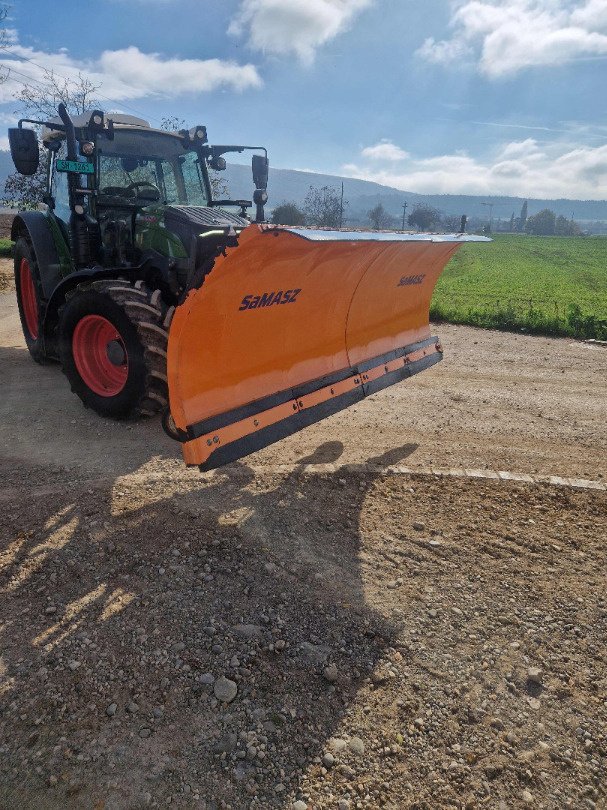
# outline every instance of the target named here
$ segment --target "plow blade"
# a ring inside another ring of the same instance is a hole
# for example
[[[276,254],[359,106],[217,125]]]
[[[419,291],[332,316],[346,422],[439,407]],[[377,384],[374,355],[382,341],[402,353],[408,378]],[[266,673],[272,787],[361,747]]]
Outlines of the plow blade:
[[[438,339],[429,335],[429,307],[434,286],[445,265],[463,241],[487,241],[482,237],[317,231],[251,226],[241,234],[239,246],[219,258],[199,289],[191,291],[174,316],[169,334],[168,375],[171,414],[181,440],[185,463],[207,470],[235,460],[295,432],[439,361],[443,353]]]

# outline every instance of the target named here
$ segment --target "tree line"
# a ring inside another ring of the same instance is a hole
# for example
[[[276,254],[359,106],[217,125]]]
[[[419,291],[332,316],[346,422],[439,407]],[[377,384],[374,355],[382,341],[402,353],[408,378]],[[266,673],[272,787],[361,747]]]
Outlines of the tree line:
[[[330,228],[338,228],[344,224],[349,201],[343,199],[340,189],[331,186],[315,187],[311,186],[301,206],[291,201],[283,201],[273,209],[271,220],[274,224],[297,226],[307,225]],[[417,204],[406,219],[406,224],[420,231],[447,230],[459,230],[462,217],[442,214],[439,210],[424,204]],[[402,221],[390,214],[380,202],[367,212],[367,226],[374,230],[396,229],[402,227]]]
[[[328,186],[318,188],[311,186],[301,206],[294,202],[284,201],[274,208],[271,219],[274,224],[297,226],[307,225],[330,228],[337,228],[345,224],[348,201],[343,199],[339,188]],[[534,235],[581,236],[582,231],[578,223],[561,215],[557,215],[550,209],[544,209],[533,215],[528,215],[528,203],[524,200],[518,218],[513,212],[507,230],[512,233],[526,233]],[[415,205],[406,220],[407,226],[418,231],[445,231],[458,232],[461,227],[461,216],[445,214],[431,206],[423,203]],[[392,215],[379,203],[367,212],[366,221],[359,224],[375,230],[401,229],[404,221]],[[470,219],[470,229],[490,231],[492,226],[475,217]]]
[[[524,200],[519,217],[515,217],[514,211],[510,220],[510,231],[535,235],[579,236],[582,232],[578,223],[574,221],[573,216],[569,219],[562,215],[557,215],[551,209],[545,208],[534,215],[528,216],[528,203]]]

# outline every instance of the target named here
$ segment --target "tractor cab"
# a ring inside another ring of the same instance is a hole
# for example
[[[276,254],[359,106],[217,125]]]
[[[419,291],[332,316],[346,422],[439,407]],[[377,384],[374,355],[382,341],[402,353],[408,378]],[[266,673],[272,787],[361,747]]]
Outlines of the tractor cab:
[[[214,257],[227,246],[235,245],[238,234],[251,223],[248,211],[254,202],[246,200],[214,200],[211,172],[226,169],[224,154],[252,149],[264,151],[253,156],[255,221],[263,221],[268,169],[267,154],[262,147],[234,146],[209,146],[205,126],[171,132],[152,128],[147,121],[132,116],[94,111],[71,117],[61,108],[60,117],[47,122],[30,121],[42,126],[42,142],[48,151],[47,191],[44,198],[49,210],[49,216],[62,236],[65,247],[63,253],[73,270],[90,267],[129,269],[146,268],[146,281],[152,266],[156,277],[154,281],[168,298],[176,297],[189,285],[202,263]],[[31,147],[31,162],[23,173],[30,173],[38,148],[34,131],[22,128],[23,120],[18,129],[12,130],[11,148],[17,169],[29,140]]]
[[[221,210],[214,202],[209,168],[225,169],[225,161],[220,154],[222,147],[208,147],[206,129],[202,126],[176,132],[153,129],[146,120],[124,115],[110,115],[102,119],[103,126],[95,125],[95,113],[78,116],[73,121],[80,153],[79,162],[91,165],[94,171],[80,175],[85,213],[94,258],[104,267],[122,267],[136,265],[149,250],[171,259],[185,272],[197,237],[212,230],[239,234],[249,223],[247,209],[252,202],[223,200]],[[49,202],[63,230],[68,231],[71,212],[66,168],[68,144],[66,134],[52,125],[62,122],[58,119],[43,131],[43,143],[50,151],[49,180]],[[226,150],[241,150],[247,147],[230,147]],[[238,206],[239,212],[226,210]]]

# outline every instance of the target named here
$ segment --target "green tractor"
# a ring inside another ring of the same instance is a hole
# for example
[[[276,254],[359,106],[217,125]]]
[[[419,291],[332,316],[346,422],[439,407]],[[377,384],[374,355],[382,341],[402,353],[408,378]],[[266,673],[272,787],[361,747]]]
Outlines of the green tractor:
[[[85,405],[106,417],[125,418],[156,413],[167,408],[167,338],[172,315],[189,291],[200,287],[219,256],[237,244],[239,234],[251,223],[246,210],[255,204],[255,222],[263,222],[268,174],[267,152],[263,147],[208,144],[205,126],[174,132],[157,130],[141,119],[97,110],[71,118],[63,104],[58,107],[59,118],[49,121],[23,119],[8,134],[15,169],[26,176],[37,172],[41,150],[35,130],[23,127],[24,122],[39,126],[48,159],[45,211],[19,212],[13,224],[16,287],[19,313],[27,346],[34,361],[59,360],[72,388]],[[214,200],[210,172],[226,169],[225,153],[255,149],[252,165],[255,188],[253,200]]]

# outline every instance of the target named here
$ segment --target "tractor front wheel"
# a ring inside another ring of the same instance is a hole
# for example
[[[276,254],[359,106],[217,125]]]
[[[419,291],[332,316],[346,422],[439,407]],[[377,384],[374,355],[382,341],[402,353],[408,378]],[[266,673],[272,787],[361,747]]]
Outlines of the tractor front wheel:
[[[24,336],[28,350],[35,361],[42,364],[46,361],[42,336],[42,290],[38,266],[32,245],[25,237],[21,237],[15,242],[14,255],[14,269],[18,308]]]
[[[105,416],[121,419],[153,414],[166,407],[168,398],[166,368],[167,331],[163,324],[164,310],[159,291],[155,293],[140,285],[136,287],[123,280],[105,280],[80,285],[71,293],[60,312],[59,333],[59,351],[63,369],[74,391],[86,406]]]

